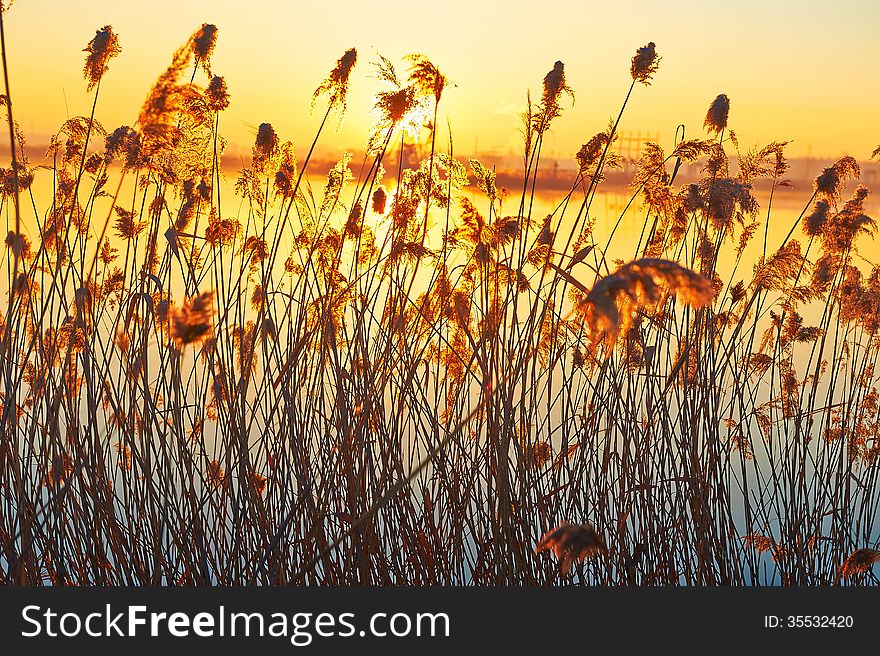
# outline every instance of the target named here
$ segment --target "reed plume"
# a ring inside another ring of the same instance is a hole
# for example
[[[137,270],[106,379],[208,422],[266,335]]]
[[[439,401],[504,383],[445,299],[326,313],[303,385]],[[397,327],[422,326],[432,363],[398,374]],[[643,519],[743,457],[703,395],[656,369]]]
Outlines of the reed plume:
[[[118,38],[111,26],[107,25],[100,29],[84,50],[88,54],[86,58],[83,73],[87,83],[87,91],[91,91],[100,81],[105,73],[109,70],[108,63],[114,57],[120,54],[122,50],[119,44]]]
[[[631,60],[631,68],[630,70],[633,81],[639,82],[647,86],[651,83],[651,79],[654,73],[658,70],[661,57],[656,52],[654,42],[650,42],[642,47],[638,48],[636,53]]]
[[[720,135],[727,127],[730,103],[728,96],[725,94],[719,94],[711,104],[707,112],[704,122],[704,126],[710,134]]]
[[[339,58],[336,65],[330,72],[328,76],[317,88],[313,94],[312,103],[313,107],[319,97],[324,94],[329,94],[329,107],[338,109],[341,122],[346,110],[349,85],[349,79],[353,68],[357,61],[357,52],[355,48],[350,48]]]
[[[567,85],[564,70],[564,65],[562,61],[556,61],[553,68],[544,76],[542,98],[538,113],[533,118],[533,129],[539,135],[544,133],[548,130],[553,119],[561,115],[560,99],[564,92],[574,101],[575,96],[573,90]]]
[[[176,155],[185,153],[184,148],[179,148],[187,134],[186,126],[183,125],[184,120],[197,117],[192,110],[199,97],[199,90],[191,83],[181,84],[178,80],[188,66],[193,56],[194,34],[174,53],[171,63],[154,84],[140,112],[138,119],[138,133],[140,137],[139,156],[143,162],[148,163],[167,176],[171,173],[170,162],[174,161]]]
[[[446,78],[440,71],[428,58],[421,54],[408,54],[407,59],[411,62],[411,66],[409,80],[421,93],[431,96],[439,103],[447,82]]]
[[[211,67],[211,58],[217,43],[218,33],[218,29],[215,25],[205,23],[193,36],[193,51],[196,58],[196,65],[202,67],[207,76],[212,76]]]
[[[172,336],[179,348],[200,342],[208,337],[213,327],[213,306],[214,292],[206,292],[185,300],[181,306],[172,311],[171,316]]]
[[[840,197],[841,192],[844,186],[849,179],[860,177],[860,167],[853,157],[846,156],[841,158],[830,167],[826,167],[817,177],[814,182],[814,188],[819,195],[824,196],[826,200],[832,203],[836,202]]]
[[[874,563],[880,562],[880,550],[867,548],[863,548],[852,552],[840,566],[838,569],[838,578],[850,578],[858,574],[863,573],[868,571]]]
[[[564,522],[556,528],[544,534],[535,548],[535,553],[541,553],[549,550],[555,555],[559,563],[562,576],[568,576],[573,563],[580,562],[598,555],[607,551],[604,541],[593,526],[589,523],[578,525]]]
[[[712,284],[708,279],[672,261],[655,258],[643,258],[626,264],[613,273],[599,279],[591,289],[579,298],[578,310],[594,340],[603,337],[609,346],[613,344],[619,333],[627,329],[640,308],[658,304],[672,294],[677,294],[680,301],[695,307],[701,307],[711,302],[713,297]]]

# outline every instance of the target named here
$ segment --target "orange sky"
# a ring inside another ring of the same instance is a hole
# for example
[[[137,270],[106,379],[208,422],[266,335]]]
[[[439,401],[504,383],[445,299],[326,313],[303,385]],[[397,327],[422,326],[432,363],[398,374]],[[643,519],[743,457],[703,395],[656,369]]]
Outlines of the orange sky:
[[[622,124],[623,131],[657,133],[668,148],[678,123],[686,123],[688,137],[700,136],[707,104],[720,92],[731,97],[730,122],[744,147],[776,140],[794,140],[788,154],[836,157],[846,153],[865,160],[880,141],[880,85],[876,84],[880,47],[875,30],[880,21],[880,4],[869,0],[704,2],[678,0],[601,3],[449,0],[445,2],[288,2],[261,0],[154,0],[146,3],[123,0],[17,0],[6,17],[11,83],[17,119],[33,143],[44,143],[67,116],[87,114],[91,106],[82,77],[83,49],[99,27],[112,24],[123,48],[102,84],[97,118],[109,129],[133,122],[153,79],[166,67],[175,48],[205,21],[218,25],[220,33],[213,69],[226,77],[233,103],[222,119],[222,131],[232,144],[248,149],[258,124],[271,121],[283,138],[307,147],[318,117],[309,115],[310,95],[344,50],[355,45],[361,55],[352,82],[348,116],[341,129],[323,140],[325,151],[364,148],[374,93],[383,87],[369,76],[376,51],[397,62],[408,52],[423,52],[457,85],[447,90],[440,112],[450,120],[457,152],[520,152],[519,117],[528,87],[539,97],[542,78],[559,58],[578,100],[556,123],[547,144],[550,156],[569,157],[616,113],[630,83],[628,62],[637,47],[654,40],[663,59],[651,87],[637,87]]]

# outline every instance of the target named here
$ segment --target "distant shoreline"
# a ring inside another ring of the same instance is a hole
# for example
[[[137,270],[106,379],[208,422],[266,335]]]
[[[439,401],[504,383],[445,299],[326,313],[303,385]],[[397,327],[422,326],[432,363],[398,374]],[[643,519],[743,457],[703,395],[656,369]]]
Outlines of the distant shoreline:
[[[476,155],[456,155],[460,162],[476,159],[495,171],[498,186],[514,192],[522,187],[522,165],[519,157],[512,155],[482,154]],[[543,159],[536,181],[536,189],[543,191],[569,191],[575,179],[576,171],[574,158],[567,159],[547,157]],[[791,185],[790,191],[797,192],[812,188],[813,181],[822,169],[834,162],[833,158],[811,158],[789,158],[789,170],[786,176]],[[633,160],[625,160],[623,170],[608,171],[602,185],[607,190],[622,190],[628,187],[637,169],[637,163]],[[880,161],[859,160],[861,171],[861,182],[875,189],[880,187]],[[225,153],[221,159],[221,168],[226,172],[237,171],[250,160],[250,153],[234,151]],[[700,180],[702,164],[682,164],[674,182],[679,185]],[[339,157],[334,158],[325,156],[311,159],[309,170],[310,176],[323,176],[336,165]],[[25,153],[33,165],[44,164],[49,145],[27,145]],[[408,167],[417,166],[423,157],[416,147],[404,154],[404,165]],[[349,166],[356,177],[364,155],[363,151],[350,150],[354,155]],[[771,189],[771,180],[761,179],[754,184],[754,188],[759,191]],[[386,167],[393,168],[397,165],[396,157],[389,154],[385,159]],[[9,147],[0,145],[0,156],[9,157]],[[736,173],[736,157],[730,157],[731,171]],[[338,155],[347,151],[340,149]]]

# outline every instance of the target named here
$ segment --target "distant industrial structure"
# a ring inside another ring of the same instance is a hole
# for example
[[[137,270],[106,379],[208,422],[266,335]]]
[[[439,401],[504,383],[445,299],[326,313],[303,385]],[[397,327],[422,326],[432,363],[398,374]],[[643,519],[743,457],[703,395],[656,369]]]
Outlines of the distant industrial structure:
[[[606,171],[606,187],[624,187],[631,181],[646,143],[658,143],[667,153],[672,151],[672,145],[658,133],[631,132],[621,131],[613,145],[613,150],[621,165],[620,169]],[[473,153],[457,152],[455,157],[464,163],[473,157],[496,171],[499,185],[511,188],[521,185],[524,166],[522,154],[509,151],[488,150]],[[548,189],[569,189],[574,182],[577,169],[574,150],[568,154],[549,149],[542,153],[537,187]],[[795,189],[807,189],[823,168],[834,162],[833,158],[807,156],[788,159],[790,168],[786,177]],[[857,158],[861,167],[861,182],[871,188],[880,191],[880,160],[866,160],[867,152]],[[313,175],[322,175],[334,166],[345,150],[340,148],[335,151],[325,151],[312,158],[309,169]],[[408,144],[403,148],[403,167],[417,167],[429,155],[429,146],[425,144]],[[250,160],[249,149],[230,147],[223,156],[223,168],[228,171],[237,170]],[[682,165],[676,177],[676,185],[699,180],[704,162]],[[48,146],[40,145],[29,145],[26,152],[32,166],[43,162]],[[386,154],[384,161],[387,171],[396,170],[401,153],[398,149]],[[355,150],[350,166],[355,173],[364,158],[364,152]],[[0,158],[9,159],[9,147],[0,145]],[[736,156],[731,158],[731,171],[736,172]],[[761,188],[766,182],[757,180],[755,187]]]

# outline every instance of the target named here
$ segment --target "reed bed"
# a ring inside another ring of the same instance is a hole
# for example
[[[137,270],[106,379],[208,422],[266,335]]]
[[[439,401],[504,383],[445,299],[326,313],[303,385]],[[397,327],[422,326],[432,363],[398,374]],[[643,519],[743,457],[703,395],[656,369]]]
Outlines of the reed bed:
[[[614,142],[628,103],[642,102],[660,60],[653,42],[637,50],[630,64],[631,85],[615,122],[583,144],[565,200],[548,216],[533,212],[545,137],[573,94],[557,61],[523,116],[522,188],[501,190],[490,167],[458,158],[437,122],[447,85],[445,75],[422,54],[397,65],[381,56],[369,69],[382,86],[362,161],[346,156],[329,172],[323,190],[309,183],[315,145],[344,113],[350,76],[363,67],[354,48],[345,52],[315,91],[312,110],[323,119],[309,147],[297,148],[264,122],[231,194],[221,163],[221,118],[230,101],[224,80],[211,69],[218,28],[204,24],[176,51],[132,125],[106,131],[98,120],[101,89],[122,47],[110,26],[100,29],[87,47],[84,74],[94,105],[62,125],[43,163],[28,162],[7,86],[4,101],[12,142],[11,164],[2,170],[2,207],[8,226],[0,372],[3,408],[0,461],[0,571],[6,583],[72,585],[451,585],[860,585],[877,583],[878,333],[880,277],[857,253],[873,232],[855,159],[845,158],[819,172],[801,214],[782,243],[769,243],[774,194],[787,185],[784,142],[743,153],[728,123],[730,100],[722,94],[708,108],[704,138],[647,145],[631,184],[629,209],[598,227],[592,204],[607,172],[618,165]],[[623,262],[607,256],[622,222],[643,226]],[[704,168],[699,183],[675,184],[680,167],[698,161]],[[428,154],[414,167],[400,155],[415,140]],[[35,196],[36,178],[51,179],[51,196]],[[761,241],[756,262],[742,254]]]

